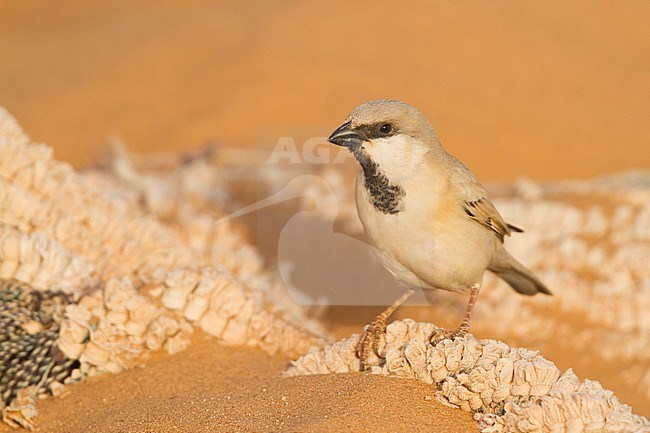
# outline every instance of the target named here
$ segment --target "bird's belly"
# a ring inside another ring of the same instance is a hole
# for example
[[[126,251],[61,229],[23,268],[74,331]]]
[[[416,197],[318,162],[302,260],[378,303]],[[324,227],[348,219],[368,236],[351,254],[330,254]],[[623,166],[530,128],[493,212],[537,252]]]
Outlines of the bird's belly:
[[[395,277],[412,286],[428,289],[440,289],[457,292],[464,292],[481,283],[482,276],[490,261],[496,247],[497,238],[478,224],[467,224],[467,221],[450,218],[438,221],[433,215],[422,215],[406,207],[405,211],[394,214],[385,214],[377,211],[371,206],[359,206],[359,215],[369,239],[380,251],[379,255],[384,265]]]

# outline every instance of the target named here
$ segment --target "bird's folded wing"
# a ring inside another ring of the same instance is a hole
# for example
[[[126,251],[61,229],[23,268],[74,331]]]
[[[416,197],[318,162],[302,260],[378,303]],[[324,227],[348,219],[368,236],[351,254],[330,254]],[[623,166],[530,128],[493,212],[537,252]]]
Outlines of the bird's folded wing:
[[[524,231],[519,228],[506,223],[502,217],[488,198],[484,197],[477,200],[471,201],[465,201],[464,206],[464,211],[468,216],[490,230],[494,231],[498,238],[503,242],[505,235],[510,235],[512,231],[520,232]]]

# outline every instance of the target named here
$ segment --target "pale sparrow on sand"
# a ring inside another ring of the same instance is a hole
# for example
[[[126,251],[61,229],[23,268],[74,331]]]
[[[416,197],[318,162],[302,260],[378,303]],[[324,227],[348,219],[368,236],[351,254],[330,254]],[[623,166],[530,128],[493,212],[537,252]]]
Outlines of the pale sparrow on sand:
[[[327,141],[348,148],[363,168],[356,179],[356,204],[360,219],[371,242],[379,250],[382,262],[395,277],[413,287],[374,320],[362,338],[357,351],[364,371],[371,348],[378,353],[380,336],[384,331],[387,317],[414,293],[416,288],[427,290],[441,289],[458,293],[471,292],[464,320],[455,332],[445,331],[432,336],[432,343],[444,338],[462,337],[469,331],[472,312],[486,269],[495,273],[521,294],[552,293],[533,274],[506,251],[503,244],[505,236],[522,230],[505,222],[489,199],[483,186],[463,164],[444,150],[432,126],[416,108],[399,101],[379,100],[366,103],[353,110],[344,124],[331,134]]]

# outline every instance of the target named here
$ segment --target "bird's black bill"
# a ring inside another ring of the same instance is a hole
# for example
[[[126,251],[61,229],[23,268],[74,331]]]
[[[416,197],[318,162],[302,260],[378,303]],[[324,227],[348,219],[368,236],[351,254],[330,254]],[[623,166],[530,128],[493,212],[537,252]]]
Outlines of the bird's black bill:
[[[351,122],[346,122],[338,128],[332,133],[328,139],[329,142],[337,145],[347,147],[353,149],[359,146],[363,141],[363,137],[356,131],[351,127]]]

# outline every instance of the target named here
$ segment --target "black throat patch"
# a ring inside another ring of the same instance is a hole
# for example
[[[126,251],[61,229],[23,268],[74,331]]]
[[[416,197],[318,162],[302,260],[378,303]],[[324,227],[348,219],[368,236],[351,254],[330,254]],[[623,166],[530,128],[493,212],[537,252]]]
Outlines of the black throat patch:
[[[401,200],[405,194],[404,190],[399,186],[392,183],[389,180],[381,171],[378,165],[362,151],[353,152],[362,167],[364,174],[364,185],[370,196],[370,201],[377,210],[385,214],[396,214],[403,210],[403,204]]]

